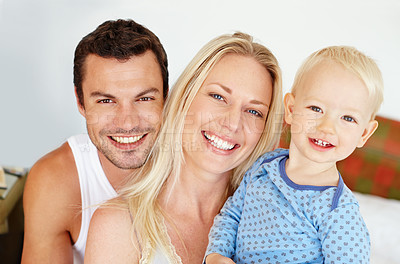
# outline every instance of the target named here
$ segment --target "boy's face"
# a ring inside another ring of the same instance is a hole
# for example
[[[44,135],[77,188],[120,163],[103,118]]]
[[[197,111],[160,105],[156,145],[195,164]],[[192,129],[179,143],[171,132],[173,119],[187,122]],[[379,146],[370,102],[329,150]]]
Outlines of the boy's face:
[[[298,153],[315,162],[336,162],[347,157],[358,147],[362,147],[378,126],[375,120],[371,121],[372,110],[367,88],[361,80],[355,75],[336,62],[326,60],[319,63],[304,75],[303,79],[296,91],[296,95],[288,94],[285,98],[285,121],[291,125],[291,131],[292,135],[290,148],[296,149]]]

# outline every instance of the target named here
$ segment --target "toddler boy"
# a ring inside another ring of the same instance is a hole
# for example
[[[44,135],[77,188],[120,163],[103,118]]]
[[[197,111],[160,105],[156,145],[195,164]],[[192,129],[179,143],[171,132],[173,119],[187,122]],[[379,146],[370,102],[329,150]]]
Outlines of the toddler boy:
[[[345,159],[357,148],[362,147],[378,126],[375,116],[383,100],[383,83],[380,71],[373,60],[352,47],[342,46],[331,46],[315,52],[309,56],[298,70],[291,92],[285,96],[285,120],[291,127],[291,137],[289,150],[279,149],[265,154],[247,171],[242,182],[233,196],[229,198],[215,220],[209,235],[209,243],[206,254],[206,264],[229,263],[369,263],[370,243],[368,231],[360,214],[358,203],[352,193],[345,185],[336,167],[336,162]]]

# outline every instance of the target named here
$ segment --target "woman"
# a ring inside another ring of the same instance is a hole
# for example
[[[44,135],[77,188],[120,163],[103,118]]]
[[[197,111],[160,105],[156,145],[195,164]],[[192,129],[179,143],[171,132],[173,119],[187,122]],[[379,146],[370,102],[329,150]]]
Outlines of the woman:
[[[276,59],[268,49],[261,45],[253,42],[251,37],[241,32],[231,35],[224,35],[211,41],[203,47],[187,67],[176,83],[166,103],[162,128],[148,161],[132,178],[118,199],[97,210],[92,219],[88,237],[85,259],[85,263],[202,263],[208,240],[207,236],[214,218],[228,197],[237,187],[245,172],[260,155],[276,147],[280,134],[282,111],[281,73]]]

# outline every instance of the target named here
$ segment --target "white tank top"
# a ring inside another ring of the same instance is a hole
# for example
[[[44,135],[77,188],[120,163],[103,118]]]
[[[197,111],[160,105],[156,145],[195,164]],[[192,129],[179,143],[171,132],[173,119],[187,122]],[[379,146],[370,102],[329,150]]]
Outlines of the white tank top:
[[[99,158],[97,149],[93,144],[87,134],[82,134],[68,138],[68,143],[72,151],[78,173],[81,193],[82,207],[81,226],[79,236],[76,242],[73,246],[74,264],[78,264],[83,263],[88,231],[91,218],[98,205],[118,195],[108,180],[102,168]]]

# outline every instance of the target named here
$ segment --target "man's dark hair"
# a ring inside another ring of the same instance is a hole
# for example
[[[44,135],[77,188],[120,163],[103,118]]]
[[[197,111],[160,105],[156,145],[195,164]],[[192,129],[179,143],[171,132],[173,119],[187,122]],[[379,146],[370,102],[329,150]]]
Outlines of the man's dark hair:
[[[167,56],[165,51],[157,36],[148,29],[132,20],[126,20],[121,19],[106,21],[82,39],[76,47],[74,61],[74,83],[79,102],[84,107],[83,93],[82,88],[82,83],[85,76],[85,60],[89,54],[94,54],[104,58],[114,58],[121,61],[129,60],[133,56],[141,55],[150,49],[154,53],[156,57],[161,70],[163,81],[163,97],[166,98],[168,93],[168,68]]]

